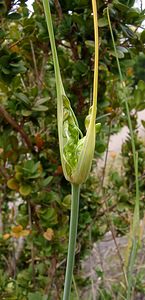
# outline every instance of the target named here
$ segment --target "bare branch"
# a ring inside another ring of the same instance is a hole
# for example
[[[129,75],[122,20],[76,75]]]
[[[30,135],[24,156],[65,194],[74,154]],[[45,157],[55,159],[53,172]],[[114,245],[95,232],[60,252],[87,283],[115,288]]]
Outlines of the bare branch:
[[[58,15],[60,19],[61,21],[63,17],[63,16],[61,7],[59,1],[60,0],[54,0],[55,5]]]
[[[24,141],[28,148],[32,148],[32,144],[28,136],[20,125],[18,124],[17,123],[12,117],[5,109],[3,106],[0,106],[0,114],[12,127],[15,131],[19,132]]]

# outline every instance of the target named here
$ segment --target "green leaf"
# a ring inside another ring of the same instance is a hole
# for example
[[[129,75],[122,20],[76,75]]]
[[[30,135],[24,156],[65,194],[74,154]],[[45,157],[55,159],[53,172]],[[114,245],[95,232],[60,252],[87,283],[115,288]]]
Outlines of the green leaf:
[[[21,112],[24,117],[27,117],[31,115],[32,113],[32,111],[23,109],[22,110]]]
[[[21,184],[19,190],[20,194],[23,196],[28,196],[32,191],[32,189],[30,185],[26,184]]]
[[[106,148],[106,144],[100,141],[101,142],[97,142],[96,147],[96,149],[98,153],[102,153],[105,152]]]
[[[7,18],[11,20],[17,20],[21,18],[21,14],[20,14],[16,12],[8,14]]]
[[[142,42],[143,43],[145,43],[145,30],[144,30],[141,32],[140,39]]]
[[[95,48],[95,44],[94,41],[90,40],[86,40],[85,43],[86,46],[94,49]]]
[[[141,120],[141,122],[144,128],[145,128],[145,121],[143,120]]]
[[[137,105],[141,102],[142,98],[142,94],[140,90],[138,89],[136,90],[135,90],[134,94],[134,98]]]
[[[29,98],[24,94],[21,92],[19,93],[14,93],[14,94],[17,98],[23,102],[28,105],[30,102]]]
[[[32,109],[32,110],[37,111],[42,111],[43,112],[48,110],[48,107],[47,107],[43,105],[38,105],[40,106],[34,106]]]
[[[128,11],[129,7],[126,5],[125,4],[127,4],[127,2],[126,0],[124,5],[122,2],[121,4],[121,1],[115,0],[113,0],[113,3],[114,7],[115,7],[122,12],[126,12],[125,13]]]
[[[5,37],[6,34],[4,30],[2,29],[0,29],[0,38],[1,40],[4,36]]]
[[[10,189],[18,191],[19,187],[19,185],[17,181],[18,180],[16,180],[13,178],[12,178],[7,181],[7,185]]]
[[[29,174],[33,174],[33,173],[37,172],[38,168],[40,164],[40,162],[36,162],[36,163],[32,160],[29,160],[25,161],[22,169],[29,173]]]
[[[10,69],[8,69],[4,67],[2,67],[2,72],[7,75],[8,74],[12,73],[11,72]]]
[[[119,24],[121,28],[125,35],[129,38],[136,38],[136,34],[128,27],[124,25],[122,25],[121,23]]]
[[[98,25],[99,27],[103,27],[108,26],[108,22],[107,18],[103,17],[104,18],[100,18],[98,21]]]
[[[128,51],[125,47],[119,46],[116,47],[118,51],[125,53],[128,53]]]
[[[135,1],[136,0],[120,0],[119,2],[124,4],[130,7],[132,7],[134,5]]]
[[[142,80],[141,79],[138,83],[138,88],[140,91],[144,91],[145,93],[145,82]]]
[[[45,178],[42,183],[43,186],[45,187],[46,186],[52,181],[53,177],[54,176],[50,176],[46,178]]]
[[[41,210],[40,212],[40,216],[42,221],[44,225],[44,226],[49,227],[50,227],[57,224],[58,222],[56,209],[55,209],[51,207],[49,207],[49,208]]]
[[[118,58],[121,58],[119,59],[124,58],[124,53],[121,51],[117,50]],[[116,57],[116,54],[114,50],[110,50],[112,51],[109,51],[109,55],[110,54],[114,57]]]
[[[49,102],[47,101],[51,98],[46,97],[44,98],[39,99],[35,102],[35,106],[38,106],[46,102]]]
[[[37,292],[33,293],[28,293],[28,300],[45,300],[45,299],[40,292]]]
[[[66,209],[70,210],[71,208],[71,194],[69,194],[65,196],[62,203],[62,206]]]

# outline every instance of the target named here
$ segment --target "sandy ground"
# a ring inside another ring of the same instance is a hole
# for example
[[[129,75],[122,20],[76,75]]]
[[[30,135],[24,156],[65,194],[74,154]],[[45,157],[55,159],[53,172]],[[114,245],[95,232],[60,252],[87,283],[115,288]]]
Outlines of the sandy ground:
[[[129,131],[128,127],[126,126],[124,126],[119,133],[112,135],[110,139],[109,148],[109,152],[113,152],[112,151],[119,153],[121,152],[121,147],[123,143],[126,139],[128,135]],[[143,126],[141,122],[143,119],[145,122],[145,110],[138,112],[137,117],[138,115],[138,123],[137,121],[138,127],[138,134],[145,142],[145,128]]]

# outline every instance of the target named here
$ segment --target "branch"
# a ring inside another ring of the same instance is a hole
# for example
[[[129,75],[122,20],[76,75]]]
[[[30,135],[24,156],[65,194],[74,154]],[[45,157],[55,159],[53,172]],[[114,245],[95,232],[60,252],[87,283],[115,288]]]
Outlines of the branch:
[[[21,136],[28,148],[32,148],[32,144],[28,136],[20,125],[19,126],[16,122],[11,116],[5,109],[3,106],[0,106],[0,114],[12,127],[15,131],[19,132]]]
[[[5,178],[7,181],[9,178],[9,176],[6,171],[4,167],[0,165],[0,172]]]
[[[60,20],[62,20],[63,16],[61,7],[59,1],[60,0],[54,0],[54,2],[58,15]]]
[[[32,55],[34,67],[36,78],[38,86],[39,86],[40,82],[39,81],[39,75],[37,66],[35,53],[32,40],[30,40],[30,44]]]

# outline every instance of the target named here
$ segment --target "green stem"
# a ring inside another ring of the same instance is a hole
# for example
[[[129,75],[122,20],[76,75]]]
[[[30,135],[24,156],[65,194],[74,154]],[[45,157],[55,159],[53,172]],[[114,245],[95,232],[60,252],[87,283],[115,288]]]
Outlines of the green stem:
[[[112,40],[114,49],[115,55],[116,60],[119,74],[120,80],[121,84],[122,82],[122,86],[124,89],[126,85],[125,84],[122,73],[120,66],[118,55],[115,43],[113,32],[110,20],[109,12],[109,8],[107,8],[107,14],[109,26]],[[136,169],[136,151],[135,147],[134,136],[133,131],[132,124],[130,116],[129,107],[127,102],[125,98],[125,105],[126,111],[128,122],[129,129],[130,131],[132,147],[133,155],[134,165],[135,171]]]
[[[127,263],[127,278],[128,282],[127,293],[127,300],[130,300],[132,291],[133,275],[132,276],[133,272],[134,265],[136,258],[139,242],[139,190],[138,169],[138,154],[136,150],[133,129],[130,115],[129,106],[127,101],[125,98],[125,105],[128,122],[131,138],[132,149],[134,165],[135,174],[136,194],[135,206],[134,211],[132,228],[131,239],[131,247],[129,259]],[[116,47],[112,28],[109,13],[109,8],[107,8],[107,14],[110,31],[114,49],[117,63],[120,80],[122,84],[122,87],[125,88],[126,86],[125,81],[124,83],[123,76],[121,70],[117,51]]]
[[[132,284],[134,276],[133,273],[134,263],[136,258],[137,250],[138,245],[136,239],[133,239],[131,248],[129,260],[128,265],[127,275],[128,279],[128,286],[127,291],[126,300],[130,300],[131,299],[132,287],[133,285]]]
[[[60,70],[59,65],[57,52],[55,42],[53,27],[51,16],[51,13],[49,4],[49,0],[43,0],[44,11],[45,13],[46,21],[49,34],[50,38],[50,42],[51,46],[53,59],[54,63],[55,75],[56,81],[56,85],[57,89],[61,86],[62,90],[63,88],[61,78]]]
[[[73,274],[72,279],[73,283],[76,296],[76,300],[79,300],[79,295],[76,283],[74,276]]]
[[[72,184],[72,194],[71,211],[70,222],[69,241],[68,250],[67,261],[64,289],[63,300],[69,300],[70,298],[71,287],[72,281],[73,269],[74,265],[75,251],[76,245],[77,229],[78,221],[79,205],[80,187],[80,185],[78,185]]]
[[[128,122],[129,129],[131,137],[132,150],[133,156],[134,166],[135,174],[136,192],[136,197],[134,214],[133,225],[133,235],[136,235],[136,232],[138,235],[139,223],[139,190],[138,171],[138,155],[136,151],[135,142],[132,124],[130,115],[129,106],[127,101],[125,98],[125,105]],[[122,84],[122,87],[125,88],[126,86],[125,81],[124,83],[123,77],[120,66],[118,55],[115,43],[113,32],[110,19],[109,12],[109,8],[107,8],[107,14],[110,31],[114,49],[117,63],[120,80]]]

